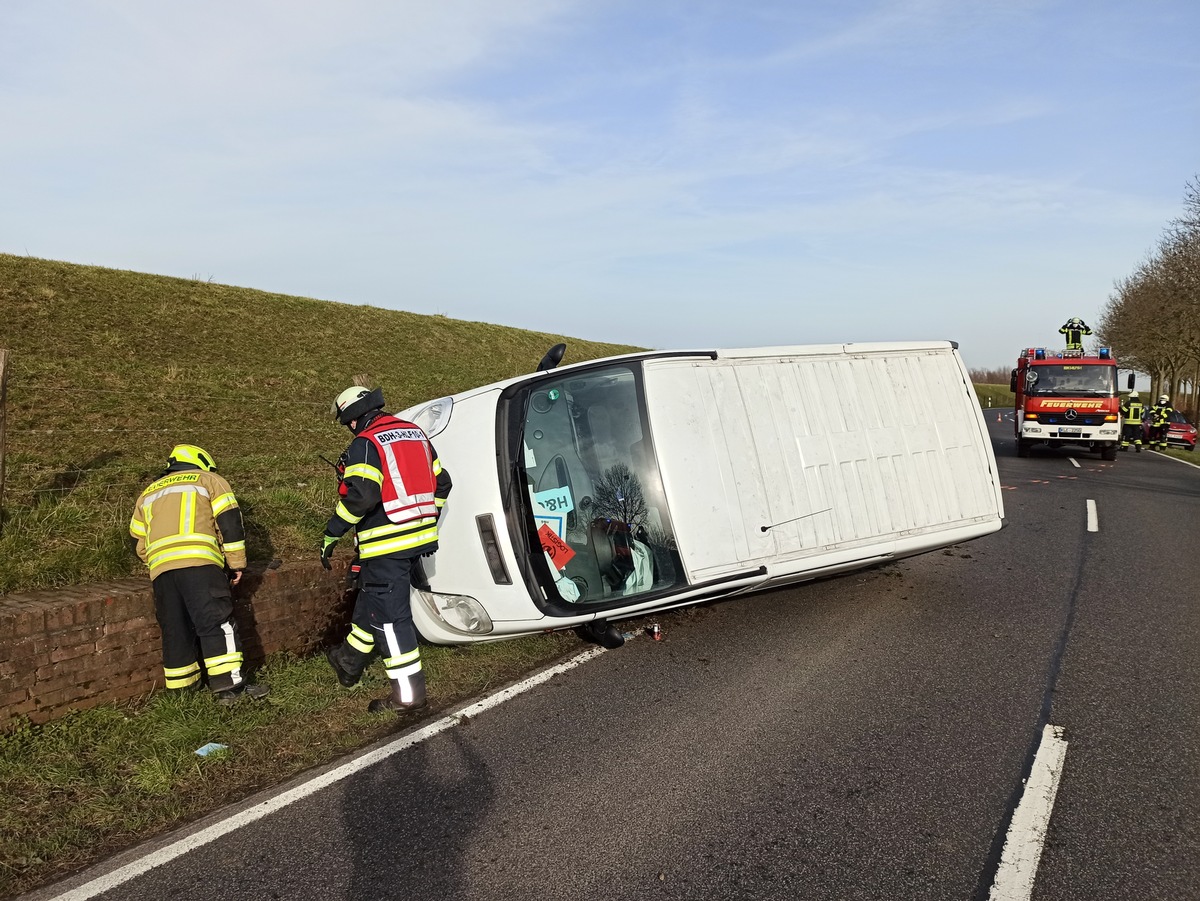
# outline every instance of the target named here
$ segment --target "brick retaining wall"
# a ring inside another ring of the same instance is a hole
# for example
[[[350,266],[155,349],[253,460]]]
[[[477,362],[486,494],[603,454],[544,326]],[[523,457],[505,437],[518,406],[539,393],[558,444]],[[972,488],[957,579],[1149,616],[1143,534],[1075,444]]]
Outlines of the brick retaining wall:
[[[0,595],[0,731],[19,716],[40,724],[68,713],[147,694],[163,685],[160,636],[148,577],[64,588]],[[252,671],[269,655],[283,650],[303,655],[343,638],[351,610],[343,596],[345,563],[326,573],[318,563],[286,564],[274,570],[251,566],[234,592],[235,612],[248,668]]]

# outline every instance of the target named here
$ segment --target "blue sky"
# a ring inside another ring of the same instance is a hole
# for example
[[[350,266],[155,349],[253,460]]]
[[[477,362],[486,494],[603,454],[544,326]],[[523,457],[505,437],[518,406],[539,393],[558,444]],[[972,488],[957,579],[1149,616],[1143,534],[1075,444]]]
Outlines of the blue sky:
[[[458,2],[83,2],[79,0],[6,0],[0,8],[0,252],[202,279],[278,292],[491,322],[585,338],[664,348],[942,338],[957,340],[971,367],[1009,366],[1023,346],[1058,343],[1057,327],[1071,315],[1096,321],[1116,279],[1129,274],[1182,208],[1183,189],[1200,169],[1200,4],[1190,0],[812,2],[748,0],[462,0]]]

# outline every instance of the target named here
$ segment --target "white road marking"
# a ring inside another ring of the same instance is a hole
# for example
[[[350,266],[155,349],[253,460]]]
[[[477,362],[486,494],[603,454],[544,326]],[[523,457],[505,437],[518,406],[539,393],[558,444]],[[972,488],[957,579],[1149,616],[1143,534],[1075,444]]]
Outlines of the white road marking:
[[[1196,468],[1200,468],[1200,465],[1186,461],[1177,457],[1173,457],[1165,454],[1161,454],[1157,452],[1153,452],[1163,459],[1169,460]]]
[[[1030,775],[1014,816],[1003,848],[1000,865],[988,901],[1028,901],[1031,897],[1047,829],[1063,768],[1067,744],[1063,737],[1063,727],[1046,725]]]
[[[1088,499],[1086,503],[1087,505],[1087,530],[1090,532],[1098,532],[1099,528],[1096,502],[1092,499]]]
[[[278,795],[237,813],[56,897],[54,901],[84,901],[108,891],[156,867],[160,866],[340,781],[401,751],[458,725],[466,718],[475,716],[605,652],[604,648],[597,647],[588,650],[562,663],[541,672],[395,740],[375,750]],[[633,636],[626,632],[627,640]]]
[[[1070,463],[1077,468],[1081,468],[1079,462],[1073,457],[1068,457]]]

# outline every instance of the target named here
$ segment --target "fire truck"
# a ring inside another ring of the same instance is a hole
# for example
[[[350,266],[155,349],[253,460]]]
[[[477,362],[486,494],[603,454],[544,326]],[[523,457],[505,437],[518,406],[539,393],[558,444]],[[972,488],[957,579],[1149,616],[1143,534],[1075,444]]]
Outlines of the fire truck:
[[[1108,348],[1101,348],[1095,353],[1073,350],[1052,351],[1040,347],[1023,349],[1011,374],[1010,388],[1015,394],[1015,433],[1018,457],[1027,457],[1033,447],[1070,447],[1098,452],[1103,460],[1115,460],[1120,442],[1121,422],[1117,364]]]

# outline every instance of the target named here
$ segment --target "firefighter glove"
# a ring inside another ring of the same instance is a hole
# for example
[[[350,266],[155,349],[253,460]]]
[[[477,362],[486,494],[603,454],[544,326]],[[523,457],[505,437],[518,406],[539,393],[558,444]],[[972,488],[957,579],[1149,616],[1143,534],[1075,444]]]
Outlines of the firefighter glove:
[[[324,569],[328,570],[332,569],[330,561],[335,547],[340,538],[327,534],[323,534],[323,541],[321,553],[321,562]]]

